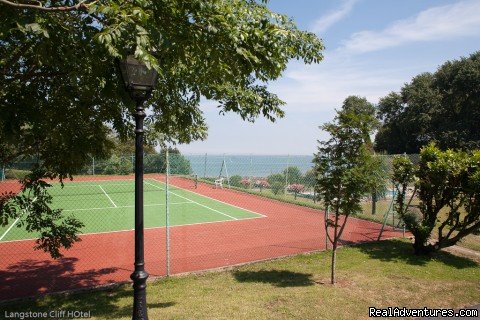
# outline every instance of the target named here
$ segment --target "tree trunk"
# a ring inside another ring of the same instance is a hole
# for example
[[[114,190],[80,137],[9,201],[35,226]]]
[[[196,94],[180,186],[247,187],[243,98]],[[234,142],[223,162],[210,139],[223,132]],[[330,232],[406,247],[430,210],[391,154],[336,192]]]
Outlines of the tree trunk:
[[[331,283],[332,285],[336,283],[336,254],[337,244],[334,240],[332,252],[331,269]]]
[[[376,192],[372,193],[372,215],[375,215],[376,213],[377,196]]]
[[[427,243],[426,239],[415,235],[415,239],[413,244],[414,252],[415,255],[427,255],[435,251],[435,246],[428,244]]]

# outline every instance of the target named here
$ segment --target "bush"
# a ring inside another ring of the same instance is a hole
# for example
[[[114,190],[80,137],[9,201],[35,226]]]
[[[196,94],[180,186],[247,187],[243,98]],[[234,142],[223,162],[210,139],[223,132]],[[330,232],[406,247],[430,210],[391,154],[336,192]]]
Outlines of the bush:
[[[241,181],[242,181],[242,177],[239,175],[233,175],[235,176],[231,176],[229,182],[230,180],[230,185],[236,187],[240,187],[242,186]]]
[[[133,172],[133,166],[131,160],[131,158],[119,157],[115,155],[113,155],[110,159],[106,161],[104,169],[104,174],[111,175],[116,174],[121,175],[125,175],[129,174]]]
[[[284,185],[285,181],[285,176],[281,174],[272,174],[267,177],[267,180],[270,185],[273,185],[275,183],[280,183]]]
[[[250,187],[251,181],[249,178],[243,178],[240,182],[243,187],[243,188],[248,189]]]
[[[295,166],[289,166],[283,170],[283,176],[288,178],[288,183],[300,183],[302,179],[302,174],[299,168]]]
[[[304,185],[300,184],[292,184],[288,186],[287,189],[289,192],[293,192],[296,200],[298,193],[304,191],[305,187]]]
[[[284,192],[284,183],[280,182],[273,182],[271,185],[271,189],[273,193],[273,194],[277,195],[285,193]]]

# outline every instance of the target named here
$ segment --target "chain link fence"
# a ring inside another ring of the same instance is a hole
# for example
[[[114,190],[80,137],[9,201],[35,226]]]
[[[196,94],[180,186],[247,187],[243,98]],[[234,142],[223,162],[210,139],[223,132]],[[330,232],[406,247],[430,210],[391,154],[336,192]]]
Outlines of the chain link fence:
[[[311,155],[262,156],[258,155],[186,155],[163,152],[144,156],[144,180],[145,254],[146,268],[152,278],[217,268],[326,249],[323,205],[317,199],[314,189],[315,177]],[[66,180],[63,185],[56,181],[51,181],[48,191],[53,197],[52,207],[82,222],[80,241],[68,250],[63,250],[63,258],[55,260],[49,254],[34,248],[40,234],[29,232],[26,222],[28,211],[0,227],[0,301],[51,292],[84,288],[128,281],[133,268],[134,188],[134,155],[115,155],[108,159],[92,159],[72,181]],[[363,212],[349,222],[343,237],[344,244],[376,240],[383,229],[383,237],[402,236],[402,227],[391,208],[395,192],[387,175],[382,193],[372,198],[372,193],[366,193],[362,204]],[[0,168],[0,194],[21,192],[19,180],[29,173],[37,162],[31,160],[12,163]],[[391,156],[383,156],[387,172],[391,171]]]

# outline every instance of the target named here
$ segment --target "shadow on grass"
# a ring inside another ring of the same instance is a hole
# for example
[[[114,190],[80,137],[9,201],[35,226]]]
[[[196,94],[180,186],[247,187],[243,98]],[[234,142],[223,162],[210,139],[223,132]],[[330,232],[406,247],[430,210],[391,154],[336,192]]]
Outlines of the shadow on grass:
[[[85,312],[89,312],[92,317],[111,319],[115,319],[125,317],[131,317],[133,305],[133,290],[124,285],[122,288],[115,288],[107,290],[88,292],[76,293],[68,295],[59,295],[48,297],[34,301],[19,303],[2,305],[2,312],[18,311],[49,312],[52,310],[77,310]],[[157,302],[153,301],[147,297],[148,302],[147,306],[149,310],[167,308],[175,305],[175,302]]]
[[[285,270],[261,270],[259,271],[234,271],[233,274],[235,278],[238,282],[248,282],[269,283],[275,286],[280,287],[291,287],[310,286],[315,284],[312,278],[312,274],[301,273],[293,272]]]
[[[413,248],[411,243],[404,241],[393,239],[391,240],[386,240],[378,242],[366,243],[359,245],[358,247],[360,251],[367,254],[370,258],[388,262],[403,261],[409,264],[422,266],[433,260],[441,262],[446,265],[460,269],[469,268],[479,266],[476,262],[470,259],[464,257],[460,257],[444,251],[435,252],[430,255],[415,255],[413,252]]]

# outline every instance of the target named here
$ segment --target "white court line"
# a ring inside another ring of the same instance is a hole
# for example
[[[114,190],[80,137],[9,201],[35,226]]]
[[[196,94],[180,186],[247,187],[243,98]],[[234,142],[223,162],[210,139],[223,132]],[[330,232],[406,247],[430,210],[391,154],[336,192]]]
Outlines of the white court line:
[[[86,208],[76,209],[72,209],[62,210],[64,212],[87,211],[92,210],[98,210],[113,209],[118,208],[116,209],[125,208],[134,208],[134,205],[130,205],[132,206],[126,206],[106,207]],[[165,203],[160,203],[162,204],[150,204],[144,205],[144,207],[161,206],[165,206]],[[180,202],[168,203],[173,205],[182,204],[188,204],[193,203],[190,201],[188,202]]]
[[[3,234],[0,238],[0,242],[7,234],[16,224],[19,220],[21,216],[19,216],[12,224]]]
[[[202,204],[187,198],[176,193],[175,192],[169,191],[172,194],[184,199],[191,201],[191,202],[208,209],[223,215],[235,220],[238,220],[238,218],[231,216],[222,212],[218,210],[214,209]],[[144,181],[146,185],[147,184],[153,186],[157,188],[162,189],[161,187],[157,186],[146,181]]]
[[[228,203],[211,197],[201,194],[197,192],[181,188],[177,186],[175,186],[176,188],[195,194],[201,196],[205,198],[211,199],[221,203],[226,204],[230,206],[250,212],[263,217],[267,217],[267,216],[262,214],[245,208]],[[161,181],[153,178],[149,179],[163,184],[165,183]]]
[[[116,209],[117,206],[106,192],[101,185],[98,185],[98,186],[103,192],[113,205]]]
[[[21,214],[19,216],[12,224],[2,235],[0,238],[0,242],[8,233],[16,224],[20,219],[22,216],[26,211],[27,210],[23,210]],[[33,200],[33,202],[35,202],[37,198],[36,196]]]
[[[97,184],[83,184],[73,185],[73,182],[69,182],[71,183],[65,183],[63,188],[61,187],[60,187],[62,190],[66,188],[72,188],[89,187],[96,187],[99,185]],[[134,184],[123,184],[118,183],[120,184],[108,184],[108,186],[133,186]],[[58,185],[56,184],[52,186],[56,187]],[[75,184],[79,183],[81,182],[75,182]]]

